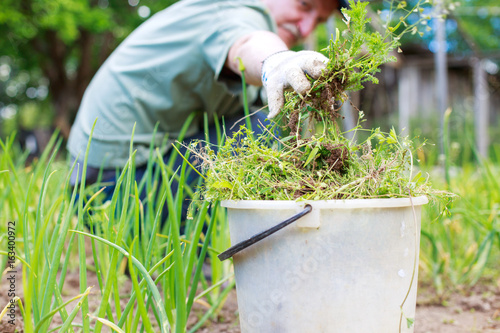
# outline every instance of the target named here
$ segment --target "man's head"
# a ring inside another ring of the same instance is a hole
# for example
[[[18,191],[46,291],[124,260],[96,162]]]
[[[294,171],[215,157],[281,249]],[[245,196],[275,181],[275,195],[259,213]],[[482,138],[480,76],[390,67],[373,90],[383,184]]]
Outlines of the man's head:
[[[318,24],[326,21],[333,11],[339,8],[339,4],[338,0],[262,0],[269,9],[278,26],[278,34],[283,41],[290,47],[296,44],[302,39],[308,36]]]

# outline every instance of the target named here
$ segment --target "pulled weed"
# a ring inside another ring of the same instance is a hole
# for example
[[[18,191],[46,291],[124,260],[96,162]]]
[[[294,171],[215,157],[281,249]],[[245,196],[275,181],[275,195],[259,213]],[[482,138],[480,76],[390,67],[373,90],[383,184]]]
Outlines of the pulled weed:
[[[266,128],[263,135],[255,138],[251,130],[243,126],[233,137],[227,138],[217,152],[207,145],[201,150],[195,148],[197,143],[190,148],[199,158],[207,179],[200,194],[207,200],[309,200],[406,197],[427,194],[445,197],[449,194],[432,190],[428,181],[421,173],[413,173],[413,147],[410,139],[398,136],[393,128],[388,134],[377,129],[372,130],[367,140],[361,143],[347,139],[337,124],[339,106],[347,100],[347,91],[360,89],[365,81],[378,82],[374,75],[382,64],[396,59],[390,53],[397,48],[402,34],[413,30],[418,22],[410,26],[402,23],[411,13],[420,12],[420,3],[409,9],[400,4],[397,9],[404,13],[396,26],[387,28],[385,35],[369,30],[366,3],[350,1],[351,8],[343,11],[347,28],[341,34],[338,29],[328,48],[329,61],[321,77],[312,83],[312,88],[304,97],[294,92],[286,92],[286,101],[283,109],[275,124]],[[362,131],[360,124],[364,118],[361,110],[358,125],[353,131]],[[401,24],[405,27],[399,35],[393,34]]]
[[[432,190],[428,181],[420,172],[413,174],[413,148],[410,140],[397,136],[395,130],[385,133],[375,129],[366,141],[359,145],[340,136],[333,140],[324,135],[290,141],[297,137],[289,137],[282,140],[276,139],[275,144],[268,146],[265,141],[270,137],[266,135],[253,139],[244,135],[248,132],[245,127],[233,137],[228,138],[217,154],[209,148],[197,153],[201,160],[206,173],[206,181],[202,190],[204,198],[208,200],[314,200],[368,198],[389,198],[415,196],[427,194],[445,195],[447,194]]]

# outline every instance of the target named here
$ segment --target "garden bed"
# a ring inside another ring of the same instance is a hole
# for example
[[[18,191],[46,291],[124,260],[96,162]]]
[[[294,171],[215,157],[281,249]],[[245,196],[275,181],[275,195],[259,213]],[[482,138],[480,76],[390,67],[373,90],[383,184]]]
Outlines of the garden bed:
[[[444,300],[439,299],[431,287],[419,287],[415,326],[415,333],[454,333],[471,332],[500,333],[500,288],[480,285],[470,289],[453,293]],[[196,332],[205,333],[240,333],[236,291],[232,290],[217,320],[208,322]],[[79,294],[79,277],[78,272],[73,272],[67,275],[64,291],[65,296],[69,297]],[[13,332],[23,332],[23,325],[20,313],[17,311],[15,328],[6,323],[6,316],[0,323],[0,332],[6,333]],[[196,303],[188,321],[188,326],[194,325],[197,321],[208,310],[203,306]],[[7,300],[6,296],[8,287],[4,282],[0,288],[0,304],[6,304]],[[122,288],[124,294],[129,294],[132,287],[130,280],[126,279],[123,283]],[[100,297],[89,297],[91,311],[97,308]],[[97,277],[89,272],[88,279],[88,285],[97,285]],[[50,327],[55,327],[61,324],[60,316],[56,315]],[[92,295],[98,293],[98,289],[94,288]],[[78,319],[74,322],[82,322]],[[19,273],[18,278],[22,278]]]
[[[417,304],[415,327],[415,333],[457,333],[474,332],[495,333],[500,332],[500,289],[494,290],[485,286],[481,286],[461,293],[455,292],[446,299],[446,306],[437,303],[433,290],[429,288],[419,289],[419,293]],[[238,323],[236,293],[233,289],[220,315],[218,323],[213,321],[197,332],[202,333],[240,333],[240,328]],[[196,316],[196,312],[190,316]]]

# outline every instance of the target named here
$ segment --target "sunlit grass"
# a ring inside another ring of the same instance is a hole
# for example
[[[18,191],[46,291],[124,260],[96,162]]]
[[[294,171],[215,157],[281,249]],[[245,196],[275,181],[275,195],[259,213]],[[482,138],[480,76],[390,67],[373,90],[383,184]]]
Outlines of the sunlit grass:
[[[420,269],[424,279],[430,280],[440,296],[456,288],[467,288],[481,281],[483,283],[498,283],[500,276],[500,270],[496,264],[500,258],[500,182],[500,167],[490,159],[480,156],[475,148],[472,134],[467,129],[458,142],[450,143],[451,134],[448,130],[451,112],[451,108],[445,113],[444,124],[445,128],[443,142],[444,154],[442,158],[436,157],[435,147],[425,153],[421,151],[419,156],[422,168],[432,174],[436,186],[447,189],[458,195],[448,215],[444,214],[439,215],[437,206],[429,206],[424,209],[422,233]],[[463,128],[468,128],[470,124],[465,123]]]
[[[61,141],[55,135],[44,154],[30,166],[24,166],[27,155],[16,148],[14,136],[1,143],[0,160],[0,213],[3,221],[16,220],[16,253],[25,264],[16,261],[17,269],[22,272],[23,293],[20,298],[22,320],[25,332],[46,332],[52,329],[68,331],[100,332],[104,325],[116,331],[135,332],[186,332],[190,310],[202,291],[198,287],[211,288],[205,295],[212,307],[208,313],[217,312],[225,298],[220,296],[220,280],[232,280],[231,269],[223,269],[220,264],[213,264],[211,281],[207,281],[202,271],[207,253],[217,254],[227,246],[228,234],[219,225],[224,214],[218,214],[218,205],[199,204],[192,219],[182,220],[180,211],[184,200],[189,200],[194,190],[185,180],[190,170],[185,163],[177,170],[172,170],[172,159],[177,157],[175,153],[165,163],[157,150],[151,148],[146,175],[140,183],[135,182],[135,163],[132,149],[126,167],[119,172],[111,201],[103,202],[100,185],[70,187],[69,182],[70,169],[83,167],[75,163],[69,168],[66,162],[59,159]],[[68,300],[63,294],[64,282],[73,269],[79,274],[80,290]],[[122,294],[120,287],[126,269],[132,282],[132,293],[127,296]],[[0,246],[7,249],[6,223],[0,226]],[[99,296],[98,308],[89,306],[88,295]],[[89,273],[97,277],[98,285],[88,286]],[[1,263],[5,268],[7,257],[2,250],[0,254]],[[63,323],[56,328],[52,324],[57,315]],[[164,202],[168,207],[168,219],[163,221]],[[174,192],[170,185],[175,178],[179,185]]]

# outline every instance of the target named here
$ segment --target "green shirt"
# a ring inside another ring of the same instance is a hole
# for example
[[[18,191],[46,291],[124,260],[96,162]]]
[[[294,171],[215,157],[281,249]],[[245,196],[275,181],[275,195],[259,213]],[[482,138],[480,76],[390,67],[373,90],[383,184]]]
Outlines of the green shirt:
[[[276,31],[275,23],[259,0],[182,0],[153,16],[133,32],[112,54],[101,67],[86,90],[68,142],[68,148],[72,156],[83,158],[93,123],[97,119],[88,158],[88,166],[109,168],[123,167],[129,157],[130,138],[135,123],[134,147],[137,151],[136,162],[139,166],[147,161],[155,124],[159,123],[155,144],[159,146],[166,135],[171,141],[175,139],[188,116],[193,112],[200,113],[187,131],[187,137],[203,129],[203,112],[207,113],[210,121],[216,113],[218,117],[235,114],[242,107],[241,94],[241,79],[227,79],[221,74],[230,47],[241,37],[258,30]],[[255,100],[258,91],[254,88],[249,94],[249,100]]]

